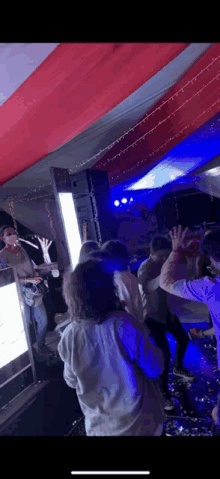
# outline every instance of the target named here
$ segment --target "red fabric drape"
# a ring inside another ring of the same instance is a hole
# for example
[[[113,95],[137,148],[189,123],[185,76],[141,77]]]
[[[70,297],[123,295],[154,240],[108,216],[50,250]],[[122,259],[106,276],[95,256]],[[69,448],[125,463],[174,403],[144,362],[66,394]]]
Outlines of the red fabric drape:
[[[0,108],[0,154],[1,158],[0,167],[0,185],[2,185],[46,156],[83,131],[116,106],[141,86],[185,49],[190,44],[182,43],[170,43],[104,44],[64,44],[59,45],[22,85]]]
[[[214,62],[209,69],[204,71],[193,83],[186,84],[204,69],[216,58],[220,55],[220,45],[219,43],[212,46],[195,64],[182,78],[147,114],[148,115],[161,106],[161,110],[157,110],[152,116],[136,128],[110,150],[105,155],[94,167],[109,171],[109,177],[110,185],[113,186],[122,182],[129,180],[136,175],[145,175],[144,167],[150,165],[152,167],[158,163],[163,156],[169,151],[206,122],[220,110],[220,105],[219,101],[220,75],[216,80],[212,81],[220,72],[220,59]],[[151,133],[142,140],[112,161],[106,163],[108,159],[111,159],[161,122],[172,113],[171,118],[162,123]],[[144,159],[155,150],[161,146],[166,142],[168,143],[157,153],[156,153],[141,164],[137,165],[137,163]],[[185,85],[187,85],[183,92],[181,92],[173,99],[162,107],[162,103],[169,99]],[[183,132],[172,140],[167,142],[172,137],[180,133],[183,128],[185,128]],[[175,113],[173,112],[186,102],[187,102],[180,110]],[[190,98],[202,89],[202,91],[190,101]],[[214,104],[216,104],[209,111],[205,111]],[[132,168],[130,172],[122,173],[126,169],[128,170]]]

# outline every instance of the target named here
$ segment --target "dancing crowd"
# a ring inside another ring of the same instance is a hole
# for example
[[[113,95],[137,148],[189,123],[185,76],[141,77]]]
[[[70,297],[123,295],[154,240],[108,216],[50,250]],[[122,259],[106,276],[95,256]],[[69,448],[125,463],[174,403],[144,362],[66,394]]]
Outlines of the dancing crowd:
[[[59,354],[64,363],[64,379],[70,387],[75,388],[85,420],[86,435],[91,436],[157,436],[164,435],[163,425],[167,411],[172,410],[174,405],[169,393],[169,380],[170,350],[166,332],[170,332],[176,340],[175,358],[173,371],[175,376],[194,382],[196,377],[184,367],[184,357],[190,340],[179,319],[169,308],[167,302],[167,292],[189,300],[206,303],[210,313],[210,328],[207,334],[215,336],[217,346],[218,366],[220,370],[220,316],[218,309],[220,286],[220,231],[217,229],[207,233],[202,240],[200,253],[196,260],[194,280],[177,279],[178,266],[185,261],[192,242],[187,240],[188,229],[182,230],[181,226],[170,231],[171,241],[159,235],[152,239],[149,258],[141,264],[136,278],[130,271],[128,250],[120,241],[112,240],[105,243],[100,250],[98,244],[93,242],[86,242],[82,246],[79,262],[75,269],[66,273],[63,286],[63,292],[72,322],[64,331],[58,347]],[[218,403],[213,410],[213,419],[220,428],[219,395]],[[191,331],[191,337],[201,337],[197,331]],[[209,276],[205,273],[208,267]]]
[[[68,386],[75,389],[85,420],[86,435],[91,436],[159,436],[164,435],[163,425],[166,418],[166,411],[172,411],[175,406],[169,391],[169,371],[171,355],[166,333],[170,332],[176,340],[175,360],[173,367],[174,376],[193,382],[196,380],[195,375],[184,367],[184,358],[190,339],[208,336],[214,336],[217,345],[218,369],[220,369],[220,314],[218,308],[220,289],[220,229],[207,231],[200,245],[201,249],[195,263],[194,280],[178,279],[178,266],[185,262],[192,242],[187,240],[188,230],[174,227],[170,234],[170,240],[162,236],[152,238],[149,258],[141,263],[136,277],[130,270],[129,254],[125,245],[117,240],[110,240],[100,247],[97,242],[87,241],[82,245],[78,265],[65,273],[63,283],[63,294],[71,321],[64,331],[58,346],[58,352],[64,364],[64,378]],[[189,300],[204,303],[208,306],[210,314],[210,329],[205,331],[193,330],[187,335],[178,317],[170,310],[167,300],[167,293]],[[16,235],[14,229],[4,225],[1,231],[1,237],[6,246],[0,253],[0,263],[3,268],[11,264],[18,268],[19,284],[32,281],[37,284],[43,279],[35,276],[31,260],[20,245],[15,246]],[[34,307],[26,306],[27,322],[32,310],[37,323],[37,342],[40,352],[46,353],[45,339],[47,324],[45,308],[42,303]],[[213,420],[220,429],[219,393],[217,406],[213,409]]]

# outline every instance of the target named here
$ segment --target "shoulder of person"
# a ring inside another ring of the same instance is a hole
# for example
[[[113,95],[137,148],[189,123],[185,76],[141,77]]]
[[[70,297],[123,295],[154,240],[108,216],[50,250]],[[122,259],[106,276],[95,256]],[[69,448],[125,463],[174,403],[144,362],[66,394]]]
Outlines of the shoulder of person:
[[[69,348],[68,346],[73,336],[73,326],[72,321],[65,329],[62,334],[61,338],[58,344],[58,348],[59,352],[61,352],[63,357],[66,357],[68,353]]]
[[[214,277],[206,276],[203,278],[201,278],[205,280],[203,281],[208,283],[208,285],[219,284],[220,282],[220,278],[218,277]]]
[[[125,285],[128,290],[130,290],[130,294],[131,293],[133,292],[135,295],[138,289],[138,293],[139,291],[138,280],[135,275],[130,272],[131,271],[125,271],[127,272],[123,272],[123,273],[120,277],[120,281]]]
[[[144,267],[148,264],[151,264],[152,262],[152,261],[151,257],[148,257],[147,259],[142,262],[139,268]]]
[[[140,279],[144,280],[149,279],[149,280],[153,279],[160,274],[159,272],[157,276],[158,265],[156,263],[155,264],[151,258],[149,258],[143,262],[140,267],[138,271],[138,279]],[[155,277],[155,273],[156,271],[156,275]]]
[[[5,248],[3,248],[0,252],[0,259],[3,259],[1,260],[7,263],[8,260],[7,253],[5,250]]]
[[[133,281],[133,277],[136,281],[136,278],[134,274],[133,273],[132,274],[130,270],[126,270],[126,271],[119,272],[119,274],[121,278],[124,278],[127,279],[125,278],[132,279]]]
[[[131,314],[126,311],[122,310],[124,311],[116,311],[111,314],[111,318],[115,320],[118,326],[123,326],[126,328],[130,326],[132,329],[132,327],[135,329],[139,329],[139,325],[142,330],[142,325],[138,320],[137,318],[136,318]]]
[[[128,321],[134,317],[131,314],[124,310],[116,310],[114,311],[109,313],[107,319],[108,320],[117,320]]]
[[[126,337],[129,338],[129,344],[133,337],[133,339],[134,343],[132,344],[137,345],[138,344],[138,340],[137,338],[141,337],[145,337],[145,338],[149,336],[149,332],[145,325],[145,322],[141,323],[137,318],[130,314],[125,312],[121,312],[123,313],[115,319],[115,323],[116,331],[118,335],[121,339],[123,341]]]
[[[24,247],[20,245],[20,248],[23,253],[23,255],[27,258],[25,259],[29,259],[29,261],[31,261],[33,267],[33,265],[32,260],[28,253]]]
[[[138,274],[144,273],[143,272],[146,270],[151,268],[152,262],[151,258],[150,257],[148,258],[142,262],[140,266],[139,265]]]
[[[19,244],[20,249],[29,257],[28,253],[27,252],[23,245]]]

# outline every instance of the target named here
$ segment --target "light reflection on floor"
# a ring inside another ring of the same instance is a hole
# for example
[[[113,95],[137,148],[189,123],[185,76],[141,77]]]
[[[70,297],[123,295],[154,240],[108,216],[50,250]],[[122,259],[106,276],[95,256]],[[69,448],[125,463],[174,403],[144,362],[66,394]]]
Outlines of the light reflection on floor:
[[[190,341],[184,359],[184,367],[196,375],[196,383],[186,385],[173,377],[172,363],[175,355],[175,339],[168,333],[167,337],[169,341],[172,357],[172,361],[170,367],[170,389],[175,402],[175,411],[167,413],[168,419],[165,424],[165,431],[167,435],[174,436],[192,435],[199,436],[208,436],[212,435],[212,431],[213,423],[211,414],[212,410],[216,405],[220,381],[220,373],[217,368],[217,353],[212,338]],[[197,326],[193,324],[183,324],[184,329],[188,332],[190,328]],[[199,327],[208,329],[207,323],[200,323]]]
[[[217,368],[217,356],[216,349],[211,338],[193,341],[190,341],[184,359],[184,367],[196,375],[196,383],[184,383],[173,376],[173,363],[175,355],[175,339],[168,332],[167,337],[170,345],[171,355],[171,360],[169,377],[170,379],[169,386],[172,396],[175,401],[175,410],[167,413],[167,419],[164,425],[164,431],[167,436],[213,436],[213,422],[211,412],[216,405],[218,392],[220,385],[220,373]],[[80,436],[85,435],[85,427],[82,419],[76,425],[71,435]],[[196,327],[207,329],[209,328],[207,322],[198,324],[182,324],[187,333],[191,328]]]
[[[213,421],[211,414],[212,410],[216,404],[218,392],[220,385],[220,372],[217,368],[217,354],[212,339],[207,338],[202,340],[190,341],[186,353],[184,363],[184,367],[193,372],[196,376],[196,383],[191,384],[187,384],[175,379],[173,375],[173,363],[175,352],[175,340],[168,332],[167,336],[169,341],[172,357],[169,376],[170,380],[169,385],[172,396],[175,401],[175,410],[167,413],[167,419],[164,425],[164,429],[167,436],[212,436]],[[33,420],[32,416],[40,417],[42,422],[42,431],[48,430],[41,435],[57,436],[61,435],[86,436],[85,432],[84,421],[79,407],[77,411],[65,412],[65,407],[61,407],[59,411],[59,423],[52,421],[47,427],[43,424],[48,415],[48,407],[52,416],[52,401],[47,405],[47,395],[45,395],[44,400],[40,401],[39,411],[33,405],[33,413],[30,406],[29,419],[29,423]],[[63,362],[60,370],[60,362],[58,357],[56,362],[54,357],[54,367],[47,367],[47,374],[43,379],[51,379],[52,383],[47,387],[51,389],[52,396],[60,394],[64,387],[63,376]],[[183,325],[184,329],[188,332],[190,328],[194,327],[197,325],[188,323]],[[15,435],[24,435],[23,426],[16,431]],[[69,403],[66,396],[62,393],[63,397],[62,404]],[[208,328],[207,322],[198,326],[201,328]],[[74,394],[73,390],[67,390],[67,394]],[[73,419],[75,424],[75,429],[72,425]],[[61,378],[57,381],[58,376]]]

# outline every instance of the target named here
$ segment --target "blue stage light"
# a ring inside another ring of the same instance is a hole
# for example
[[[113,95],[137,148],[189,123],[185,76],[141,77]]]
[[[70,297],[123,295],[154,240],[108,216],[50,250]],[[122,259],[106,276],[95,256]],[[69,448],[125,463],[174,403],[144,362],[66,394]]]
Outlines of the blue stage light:
[[[122,203],[126,204],[127,203],[127,199],[125,198],[123,198],[122,201]]]
[[[114,203],[115,206],[119,206],[119,204],[120,204],[118,200],[117,199]]]
[[[130,202],[133,202],[133,198],[130,198]]]

